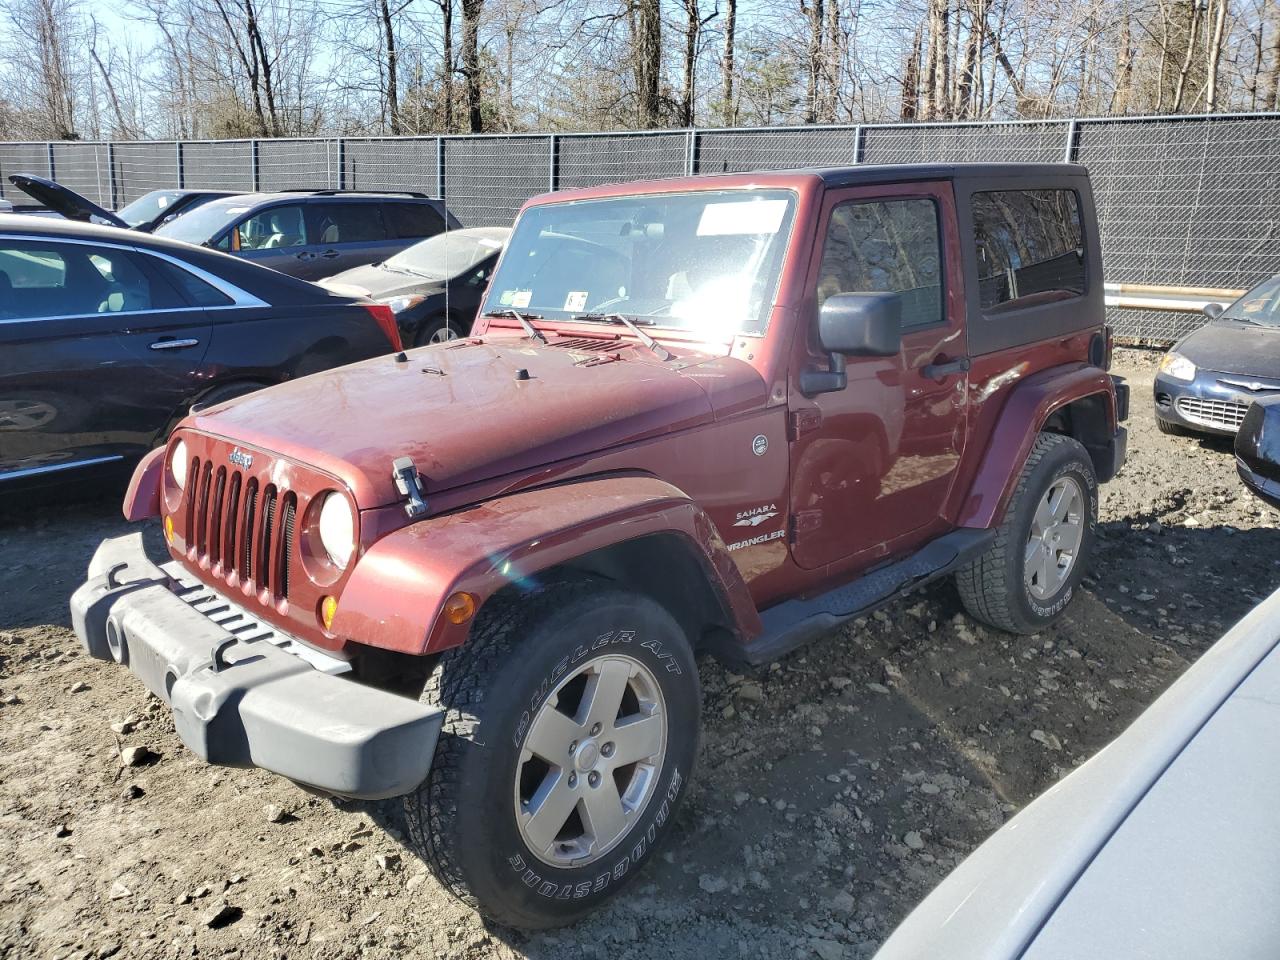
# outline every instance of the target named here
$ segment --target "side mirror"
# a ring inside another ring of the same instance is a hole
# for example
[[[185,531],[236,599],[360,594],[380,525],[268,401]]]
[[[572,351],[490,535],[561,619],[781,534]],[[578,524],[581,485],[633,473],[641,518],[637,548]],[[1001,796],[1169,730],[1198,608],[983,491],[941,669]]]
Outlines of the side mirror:
[[[807,395],[843,390],[846,385],[845,356],[894,356],[901,350],[901,297],[894,293],[844,293],[831,296],[823,304],[819,313],[818,330],[820,344],[830,355],[828,371],[805,371],[801,380],[801,391]]]
[[[1211,320],[1216,319],[1224,312],[1224,308],[1220,303],[1214,302],[1210,302],[1203,307],[1201,312]]]

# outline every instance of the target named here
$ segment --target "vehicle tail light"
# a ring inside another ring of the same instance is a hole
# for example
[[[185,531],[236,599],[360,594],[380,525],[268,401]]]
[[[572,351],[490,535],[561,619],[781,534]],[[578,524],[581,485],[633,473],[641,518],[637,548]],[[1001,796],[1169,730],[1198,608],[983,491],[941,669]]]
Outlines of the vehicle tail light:
[[[365,303],[361,305],[372,317],[379,327],[388,338],[394,351],[402,351],[403,347],[397,322],[394,313],[387,304],[379,303]]]

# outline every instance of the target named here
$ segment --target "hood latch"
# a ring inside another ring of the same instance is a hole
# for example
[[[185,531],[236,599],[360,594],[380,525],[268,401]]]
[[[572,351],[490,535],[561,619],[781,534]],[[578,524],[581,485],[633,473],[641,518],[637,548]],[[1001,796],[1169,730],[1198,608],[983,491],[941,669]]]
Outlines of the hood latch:
[[[406,514],[412,519],[424,515],[428,509],[428,504],[423,492],[421,478],[411,458],[401,457],[393,461],[393,478],[400,494],[408,498],[408,502],[404,506]]]

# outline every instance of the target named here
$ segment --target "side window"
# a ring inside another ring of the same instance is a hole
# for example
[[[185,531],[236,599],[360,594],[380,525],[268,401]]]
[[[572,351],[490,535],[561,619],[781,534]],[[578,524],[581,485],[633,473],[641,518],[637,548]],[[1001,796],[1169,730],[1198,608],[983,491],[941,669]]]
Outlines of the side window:
[[[247,218],[236,227],[239,237],[239,250],[246,251],[301,246],[308,243],[301,205],[283,205],[268,208]]]
[[[977,256],[980,304],[983,309],[1023,306],[1082,295],[1085,290],[1085,263],[1078,202],[1074,190],[1042,189],[974,193],[971,200]]]
[[[389,219],[390,235],[395,238],[406,239],[425,238],[437,235],[445,230],[444,218],[430,205],[425,203],[391,202],[385,204]]]
[[[893,292],[902,299],[902,328],[907,331],[943,321],[941,250],[936,202],[930,198],[842,203],[832,211],[825,240],[817,290],[819,305],[836,293]]]
[[[377,203],[313,203],[306,206],[310,243],[320,245],[385,241],[387,234],[382,216],[381,205]]]
[[[0,240],[0,318],[16,319],[134,312],[176,306],[176,295],[164,282],[147,272],[137,255],[112,247],[51,243],[40,241]]]
[[[207,307],[225,306],[234,303],[233,298],[186,270],[165,261],[154,260],[152,265],[181,293],[192,306]]]

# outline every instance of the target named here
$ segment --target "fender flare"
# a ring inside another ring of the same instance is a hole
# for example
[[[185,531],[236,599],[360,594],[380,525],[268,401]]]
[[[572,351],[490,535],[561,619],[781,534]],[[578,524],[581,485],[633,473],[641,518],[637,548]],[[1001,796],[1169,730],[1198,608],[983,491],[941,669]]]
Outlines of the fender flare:
[[[123,514],[128,521],[137,521],[160,516],[160,491],[162,471],[167,445],[161,445],[147,453],[138,464],[129,482],[123,503]]]
[[[992,528],[999,524],[1015,489],[1021,472],[1039,432],[1054,412],[1073,402],[1091,396],[1104,395],[1110,428],[1114,431],[1117,423],[1114,390],[1109,374],[1097,367],[1081,364],[1071,367],[1050,369],[1026,378],[1013,388],[1000,411],[995,429],[959,512],[958,526],[973,528]]]
[[[650,476],[628,475],[594,478],[519,492],[407,526],[376,541],[360,558],[343,589],[331,629],[336,634],[373,647],[415,655],[433,654],[465,643],[474,619],[457,626],[441,614],[446,600],[459,591],[473,595],[478,609],[501,589],[540,572],[610,546],[656,534],[674,534],[699,561],[733,630],[743,637],[755,636],[763,628],[746,584],[710,520],[696,503],[674,486]]]

